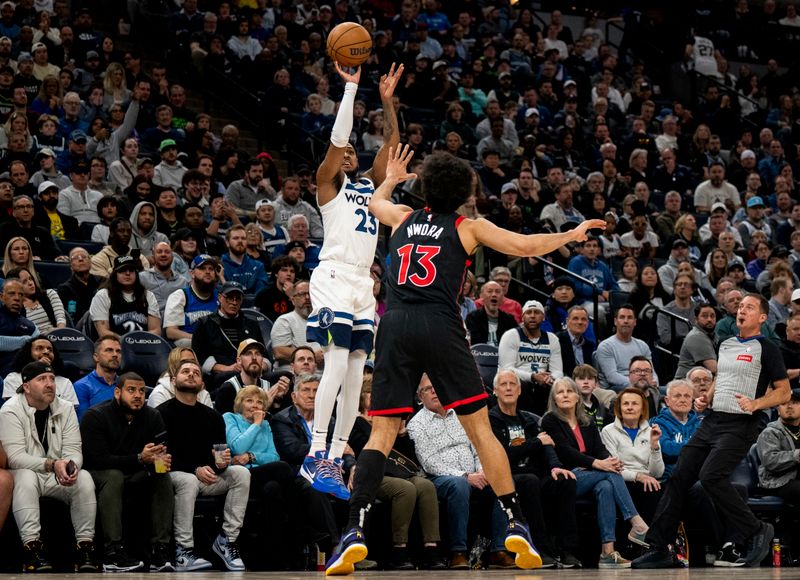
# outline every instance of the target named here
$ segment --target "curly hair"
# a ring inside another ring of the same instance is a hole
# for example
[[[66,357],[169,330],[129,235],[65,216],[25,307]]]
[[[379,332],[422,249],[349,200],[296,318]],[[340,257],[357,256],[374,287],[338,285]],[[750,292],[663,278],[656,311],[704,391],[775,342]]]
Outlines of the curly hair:
[[[433,213],[447,214],[455,212],[457,208],[463,204],[472,193],[472,172],[470,166],[465,162],[448,153],[438,152],[427,157],[423,164],[421,180],[422,193],[426,201],[427,206]]]

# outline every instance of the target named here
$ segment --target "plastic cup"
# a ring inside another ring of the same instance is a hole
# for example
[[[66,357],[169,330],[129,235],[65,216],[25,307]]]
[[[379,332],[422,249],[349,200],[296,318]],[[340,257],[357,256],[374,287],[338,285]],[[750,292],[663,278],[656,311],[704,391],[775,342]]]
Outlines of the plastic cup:
[[[214,444],[213,447],[214,458],[217,465],[221,465],[225,463],[224,453],[228,448],[228,444]]]
[[[155,473],[160,474],[164,474],[168,472],[167,465],[164,454],[160,454],[155,457],[154,462]]]

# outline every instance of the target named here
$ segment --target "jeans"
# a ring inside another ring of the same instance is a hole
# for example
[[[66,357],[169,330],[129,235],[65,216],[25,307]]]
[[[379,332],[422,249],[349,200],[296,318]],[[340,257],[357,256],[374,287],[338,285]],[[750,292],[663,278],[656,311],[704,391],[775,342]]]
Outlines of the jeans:
[[[601,538],[601,543],[615,542],[616,511],[618,506],[624,519],[628,520],[638,515],[625,483],[621,475],[598,470],[577,468],[573,470],[577,478],[576,497],[580,497],[592,491],[595,495],[597,510],[597,517]]]
[[[473,494],[478,495],[481,506],[487,506],[488,501],[492,503],[491,514],[491,551],[496,552],[504,549],[505,532],[507,525],[507,517],[503,512],[495,495],[488,486],[481,490],[472,487],[466,478],[461,476],[436,476],[431,478],[433,482],[440,500],[444,501],[447,512],[451,552],[467,552],[467,537],[470,512],[470,500]]]

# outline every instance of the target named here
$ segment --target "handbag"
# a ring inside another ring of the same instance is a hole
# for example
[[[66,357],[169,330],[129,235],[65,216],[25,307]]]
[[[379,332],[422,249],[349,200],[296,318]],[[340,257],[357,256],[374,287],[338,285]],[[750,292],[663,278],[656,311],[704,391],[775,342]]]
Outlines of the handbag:
[[[416,462],[398,451],[391,449],[387,458],[385,466],[385,475],[405,479],[409,479],[414,476],[422,474],[422,470]]]

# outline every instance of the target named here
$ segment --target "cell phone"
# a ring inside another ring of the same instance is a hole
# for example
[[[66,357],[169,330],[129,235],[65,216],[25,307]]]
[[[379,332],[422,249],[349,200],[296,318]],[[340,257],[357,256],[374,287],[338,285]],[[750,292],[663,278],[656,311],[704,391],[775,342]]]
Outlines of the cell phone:
[[[67,464],[65,470],[66,468],[66,473],[70,476],[71,476],[76,472],[77,468],[76,463],[72,460],[70,460]]]
[[[167,440],[167,431],[165,430],[155,435],[154,440],[154,444],[157,445],[162,445],[166,444]]]

